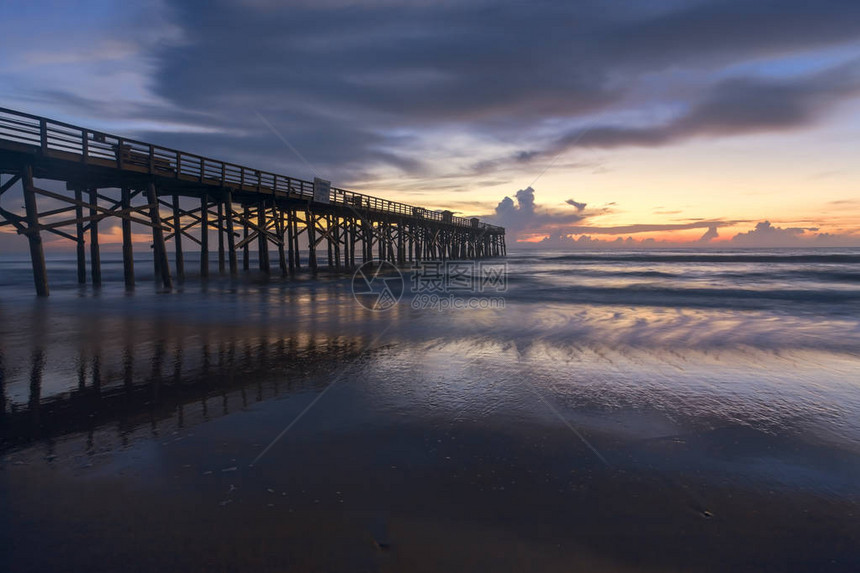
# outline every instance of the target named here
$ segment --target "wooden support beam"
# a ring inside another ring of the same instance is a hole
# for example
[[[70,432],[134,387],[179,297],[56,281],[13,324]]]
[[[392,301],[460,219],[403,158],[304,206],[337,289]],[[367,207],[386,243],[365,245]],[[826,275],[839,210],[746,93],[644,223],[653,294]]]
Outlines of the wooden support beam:
[[[242,248],[252,243],[257,240],[260,235],[259,231],[252,231],[247,238],[243,239],[237,244],[237,248]]]
[[[293,235],[293,211],[289,208],[284,211],[286,218],[285,223],[285,237],[284,237],[287,247],[288,267],[290,272],[295,271],[295,259]]]
[[[225,233],[223,228],[224,218],[224,207],[223,200],[219,197],[217,205],[217,220],[218,242],[218,270],[221,275],[225,272]]]
[[[316,271],[318,267],[317,265],[316,248],[316,216],[306,207],[305,216],[305,224],[308,235],[309,250],[308,253],[308,264],[312,271]]]
[[[184,217],[188,217],[192,219],[194,223],[199,223],[201,218],[199,214],[201,213],[201,208],[195,208],[187,210],[180,208],[179,211],[180,215]],[[159,204],[165,207],[170,208],[172,207],[172,203],[169,203],[165,200],[159,198]],[[186,227],[193,226],[193,222],[191,225],[187,225]]]
[[[71,234],[55,229],[44,229],[51,233],[61,237],[68,239],[72,241],[77,242],[77,238]],[[42,226],[40,226],[40,230],[44,230]]]
[[[90,259],[92,283],[95,288],[100,287],[102,282],[98,225],[98,219],[93,219],[90,224]],[[98,213],[98,196],[97,189],[91,188],[89,189],[90,216],[95,217]]]
[[[276,229],[277,232],[281,240],[278,246],[279,263],[282,275],[286,275],[288,272],[288,268],[285,250],[286,236],[285,237],[284,213],[277,205],[273,209],[273,213]]]
[[[341,226],[337,215],[332,215],[333,225],[334,251],[334,265],[336,269],[341,269]]]
[[[184,261],[184,256],[182,242],[181,221],[181,212],[178,195],[174,194],[172,198],[173,222],[174,234],[173,232],[174,247],[175,263],[177,279],[181,282],[185,280]]]
[[[178,230],[171,226],[172,231],[165,236],[165,241],[171,240],[178,234],[190,239],[192,239],[199,244],[201,244],[199,240],[187,231],[192,228],[197,224],[199,224],[199,218],[195,218],[193,222],[180,226]],[[179,214],[183,211],[179,210]]]
[[[135,285],[132,238],[131,227],[131,220],[123,218],[121,223],[123,244],[122,247],[123,257],[124,279],[126,289],[133,289]],[[121,191],[122,195],[122,209],[130,209],[131,193],[129,187],[123,187]]]
[[[349,234],[348,239],[349,243],[348,252],[348,257],[347,268],[355,268],[355,254],[356,234],[357,228],[356,219],[350,217],[348,231]]]
[[[414,248],[415,238],[412,223],[407,223],[408,235],[408,242],[407,246],[408,256],[408,260],[410,263],[414,262]]]
[[[150,182],[147,188],[147,193],[148,201],[151,206],[150,211],[153,239],[154,255],[158,262],[161,282],[164,288],[171,289],[172,283],[160,215],[158,204],[157,192],[155,184]]]
[[[12,225],[15,227],[19,234],[26,234],[28,228],[21,223],[27,220],[26,218],[6,210],[0,207],[0,214],[5,220],[0,225]]]
[[[230,274],[235,276],[238,271],[235,240],[233,221],[232,196],[231,190],[227,189],[225,194],[226,220],[226,230],[228,245],[228,253]]]
[[[29,243],[34,282],[37,295],[43,297],[49,295],[49,291],[43,245],[39,231],[38,212],[33,182],[32,166],[28,165],[23,168],[23,182],[26,217],[28,225],[27,235]]]
[[[70,212],[75,210],[76,207],[73,204],[72,206],[64,207],[42,212],[40,213],[40,217],[50,217],[56,215]]]
[[[292,219],[293,231],[292,235],[294,248],[293,248],[295,255],[295,269],[300,271],[301,265],[301,255],[299,245],[298,212],[297,210],[292,210]]]
[[[325,215],[326,229],[323,234],[327,244],[327,265],[330,269],[334,267],[333,249],[334,243],[334,238],[332,234],[333,230],[332,224],[333,218],[331,215]]]
[[[207,279],[209,275],[209,228],[208,195],[204,192],[201,198],[201,213],[200,248],[200,274],[202,279]]]
[[[78,201],[62,195],[39,188],[35,187],[33,189],[35,193],[75,205],[79,205],[90,209],[90,216],[81,218],[84,221],[97,221],[111,216],[128,217],[134,222],[144,225],[149,226],[149,221],[144,219],[139,219],[131,216],[128,212],[141,212],[149,206],[144,206],[137,208],[131,208],[126,212],[122,210],[114,210],[120,205],[121,201],[113,201],[112,207],[108,208],[99,206],[97,202],[98,198],[105,199],[102,195],[98,194],[96,190],[90,192],[90,202]],[[77,219],[64,220],[66,221],[54,222],[48,225],[43,225],[42,229],[54,228],[76,223]],[[86,230],[90,230],[90,225],[88,225]]]
[[[379,230],[380,234],[377,240],[378,242],[378,259],[381,261],[385,261],[387,256],[386,247],[386,242],[384,233],[384,229],[385,223],[380,221],[379,226]]]
[[[366,263],[373,256],[369,254],[369,242],[370,232],[369,227],[370,223],[366,219],[362,219],[361,223],[362,239],[362,264]]]
[[[267,235],[265,231],[267,225],[266,216],[266,209],[265,202],[261,202],[257,208],[257,225],[259,229],[258,234],[258,262],[260,271],[266,274],[270,274],[270,265],[268,253],[268,244]]]
[[[246,204],[243,208],[243,249],[243,270],[250,270],[250,255],[248,243],[249,231],[248,222],[250,218],[250,209]]]
[[[83,208],[82,191],[79,187],[74,190],[76,203],[75,207],[76,223],[76,235],[77,241],[76,250],[77,272],[77,279],[79,284],[86,284],[86,252],[83,218]]]
[[[402,220],[398,222],[397,229],[397,257],[398,263],[403,264],[406,260],[405,246],[404,239],[404,231],[403,222]]]
[[[4,193],[9,189],[22,178],[22,175],[19,173],[13,175],[8,181],[0,186],[0,196]]]

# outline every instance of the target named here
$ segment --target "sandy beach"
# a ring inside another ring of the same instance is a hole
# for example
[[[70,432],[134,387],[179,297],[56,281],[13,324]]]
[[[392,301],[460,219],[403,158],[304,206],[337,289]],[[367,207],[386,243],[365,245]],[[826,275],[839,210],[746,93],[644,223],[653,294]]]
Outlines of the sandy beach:
[[[802,343],[718,344],[720,326],[740,320],[748,336],[775,324],[766,315],[687,308],[683,322],[657,309],[575,304],[531,306],[512,291],[507,309],[469,313],[422,312],[402,306],[383,314],[366,311],[344,296],[345,281],[335,278],[284,285],[217,283],[163,296],[141,289],[132,296],[106,289],[99,298],[69,293],[44,301],[2,305],[4,389],[2,480],[3,552],[8,571],[282,571],[572,571],[849,571],[860,565],[860,443],[856,354]],[[651,341],[633,336],[635,320],[652,320]],[[11,324],[36,324],[20,337]],[[694,341],[684,330],[711,333]],[[841,328],[833,317],[826,328]]]

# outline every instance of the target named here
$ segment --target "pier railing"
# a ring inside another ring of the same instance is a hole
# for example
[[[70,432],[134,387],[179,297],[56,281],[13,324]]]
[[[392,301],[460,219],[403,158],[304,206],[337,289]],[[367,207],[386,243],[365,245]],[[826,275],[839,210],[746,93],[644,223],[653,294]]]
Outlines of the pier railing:
[[[231,187],[244,191],[270,195],[280,194],[314,201],[314,186],[313,182],[248,167],[81,127],[18,111],[0,107],[0,143],[4,142],[40,151],[43,155],[93,165],[108,167],[216,186]],[[484,229],[488,231],[503,232],[502,228],[470,218],[457,217],[447,212],[440,212],[343,189],[331,187],[328,204],[340,204],[355,208],[424,219],[454,226]]]

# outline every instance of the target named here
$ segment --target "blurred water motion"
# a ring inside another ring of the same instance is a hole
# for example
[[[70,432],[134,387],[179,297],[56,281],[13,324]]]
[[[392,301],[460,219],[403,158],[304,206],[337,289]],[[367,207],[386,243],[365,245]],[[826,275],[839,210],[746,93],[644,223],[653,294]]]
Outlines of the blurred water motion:
[[[432,311],[411,309],[408,296],[388,312],[367,311],[351,298],[349,277],[303,275],[288,281],[259,277],[217,278],[204,285],[190,281],[170,295],[143,284],[126,294],[120,273],[108,273],[99,292],[60,281],[47,301],[33,298],[26,267],[2,266],[0,309],[0,448],[0,508],[18,519],[0,527],[17,570],[114,570],[133,563],[188,569],[450,570],[465,563],[492,570],[521,570],[538,562],[546,570],[755,570],[764,562],[779,570],[853,570],[860,561],[860,485],[860,315],[855,284],[860,259],[854,253],[697,253],[522,254],[509,257],[504,309]]]

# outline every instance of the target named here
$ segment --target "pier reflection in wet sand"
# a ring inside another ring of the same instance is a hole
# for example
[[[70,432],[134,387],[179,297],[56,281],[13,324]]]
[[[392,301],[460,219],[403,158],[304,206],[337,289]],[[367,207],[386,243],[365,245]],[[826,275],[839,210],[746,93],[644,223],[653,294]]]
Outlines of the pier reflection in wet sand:
[[[17,314],[16,319],[30,326],[11,339],[7,333],[0,359],[0,385],[2,400],[0,450],[16,449],[43,440],[49,451],[56,440],[83,433],[91,448],[97,431],[102,439],[118,439],[123,444],[148,433],[154,437],[168,427],[171,431],[212,419],[284,393],[318,390],[326,385],[325,373],[339,367],[368,350],[369,334],[360,332],[344,335],[334,334],[339,320],[350,319],[362,309],[356,305],[342,305],[339,316],[325,316],[325,332],[303,323],[301,332],[268,318],[260,322],[234,324],[217,321],[202,324],[161,317],[153,321],[147,316],[127,315],[120,318],[87,313],[66,315],[39,303],[28,313]],[[305,306],[327,303],[324,299],[310,295]],[[289,315],[313,317],[309,310]],[[11,357],[18,368],[5,367]]]

